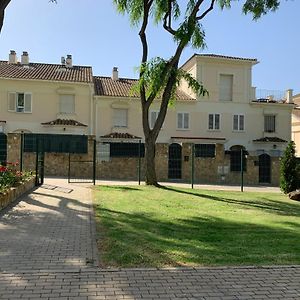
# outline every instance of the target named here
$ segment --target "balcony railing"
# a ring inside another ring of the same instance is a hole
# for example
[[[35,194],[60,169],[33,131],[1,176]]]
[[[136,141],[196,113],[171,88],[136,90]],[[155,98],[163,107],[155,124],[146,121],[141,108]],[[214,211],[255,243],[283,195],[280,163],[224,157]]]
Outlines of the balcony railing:
[[[255,93],[252,93],[255,95],[255,99],[253,99],[254,101],[263,102],[285,102],[287,98],[286,93],[286,91],[275,90],[257,89],[256,89]]]

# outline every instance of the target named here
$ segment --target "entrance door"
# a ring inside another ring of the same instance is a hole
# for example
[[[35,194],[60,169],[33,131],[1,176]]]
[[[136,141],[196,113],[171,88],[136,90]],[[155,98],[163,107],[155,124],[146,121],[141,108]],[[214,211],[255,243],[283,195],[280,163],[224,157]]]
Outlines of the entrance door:
[[[270,156],[266,154],[263,154],[259,156],[259,183],[271,183],[271,160]]]
[[[182,177],[182,149],[181,145],[174,143],[169,146],[169,151],[168,170],[168,178],[171,179],[181,179]]]
[[[43,139],[37,138],[36,141],[36,186],[42,185],[44,182],[44,158],[45,156]]]

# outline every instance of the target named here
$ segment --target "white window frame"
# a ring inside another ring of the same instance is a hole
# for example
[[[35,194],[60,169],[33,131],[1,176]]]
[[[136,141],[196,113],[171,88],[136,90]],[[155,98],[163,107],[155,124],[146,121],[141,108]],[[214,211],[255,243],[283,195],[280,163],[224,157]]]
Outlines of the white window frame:
[[[225,73],[219,73],[219,101],[229,102],[233,101],[233,97],[234,83],[234,76],[233,74]],[[222,95],[223,96],[221,91],[225,87],[221,86],[221,77],[224,76],[230,76],[232,78],[232,82],[230,94],[231,94],[230,97],[231,95],[230,99],[222,99]]]
[[[112,123],[114,124],[112,124],[114,128],[128,128],[128,109],[124,108],[113,108],[112,119]],[[124,125],[120,124],[121,122],[119,124],[115,124],[117,123],[116,120],[116,114],[115,116],[116,111],[124,111],[125,113],[125,121]]]
[[[74,94],[60,94],[59,97],[59,113],[62,114],[70,115],[74,115],[76,110],[76,98]],[[72,96],[73,98],[73,111],[65,112],[62,111],[62,98],[60,98],[64,96]]]
[[[244,132],[245,130],[245,115],[243,114],[234,114],[233,116],[233,120],[232,118],[233,122],[232,127],[234,132]],[[238,117],[238,124],[237,122],[238,127],[236,128],[234,128],[234,121],[235,117]],[[241,116],[243,119],[243,127],[241,130]]]
[[[221,129],[221,114],[219,113],[209,113],[208,116],[208,130],[211,131],[220,131]],[[210,119],[210,115],[214,116],[213,117],[213,128],[209,128],[210,124],[209,123]],[[219,117],[219,128],[216,128],[216,115],[220,116]]]
[[[177,119],[176,117],[177,127],[176,125],[177,130],[190,130],[190,113],[188,112],[183,112],[179,111],[178,113],[177,111]],[[183,116],[180,118],[182,118],[181,123],[182,123],[182,127],[177,126],[179,125],[179,115]],[[185,126],[185,119],[187,115],[188,117],[188,123],[186,128]]]
[[[32,113],[33,101],[32,93],[26,92],[9,92],[8,95],[8,111],[10,112],[26,114],[30,114]],[[20,95],[24,95],[24,97],[23,102],[24,100],[23,106],[19,106],[18,102],[19,98],[17,97]],[[14,109],[10,109],[10,95],[14,95]],[[25,110],[27,105],[26,104],[26,97],[27,97],[30,96],[30,110]]]
[[[276,131],[277,124],[276,123],[276,118],[277,120],[276,114],[264,114],[264,132],[271,133],[275,133]],[[266,120],[265,118],[267,117],[274,117],[274,130],[270,131],[271,130],[266,130]]]

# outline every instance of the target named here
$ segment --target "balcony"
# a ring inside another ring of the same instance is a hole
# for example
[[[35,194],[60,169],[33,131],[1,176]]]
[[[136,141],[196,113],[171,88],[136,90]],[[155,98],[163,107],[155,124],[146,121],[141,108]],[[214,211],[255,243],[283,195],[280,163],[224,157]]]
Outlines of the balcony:
[[[257,102],[268,103],[286,103],[288,95],[287,96],[288,91],[273,90],[259,89],[253,88],[254,91],[252,93],[252,98],[255,98],[251,101]]]

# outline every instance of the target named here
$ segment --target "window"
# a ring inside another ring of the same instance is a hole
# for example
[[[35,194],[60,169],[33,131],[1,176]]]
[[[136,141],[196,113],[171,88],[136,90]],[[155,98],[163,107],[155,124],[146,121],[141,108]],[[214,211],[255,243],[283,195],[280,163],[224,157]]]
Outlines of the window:
[[[222,101],[232,101],[233,89],[233,75],[223,74],[220,75],[219,95],[219,99]]]
[[[26,93],[10,92],[8,98],[8,111],[12,112],[25,113],[31,113],[32,111],[32,96],[30,93]]]
[[[110,157],[139,157],[139,144],[140,146],[140,153],[141,157],[145,157],[144,156],[145,151],[144,144],[134,143],[110,143]]]
[[[215,157],[215,144],[195,144],[195,157]]]
[[[230,170],[233,171],[241,171],[241,153],[243,156],[243,171],[246,171],[247,169],[246,153],[247,153],[241,146],[233,146],[232,148],[231,146],[230,157]],[[242,150],[242,148],[243,149],[243,153]]]
[[[219,130],[220,128],[220,114],[209,114],[208,125],[208,129],[211,130]]]
[[[59,112],[65,114],[74,114],[75,112],[75,95],[60,95]]]
[[[149,122],[150,120],[150,128],[153,128],[156,121],[158,117],[159,113],[159,111],[150,111]]]
[[[127,109],[113,109],[113,127],[127,127]]]
[[[177,113],[177,129],[189,129],[189,113]]]
[[[275,121],[276,121],[275,115],[265,115],[264,118],[264,131],[267,132],[275,132],[276,126],[274,125],[276,125]]]
[[[233,130],[236,131],[244,131],[244,115],[234,115],[233,118]]]

